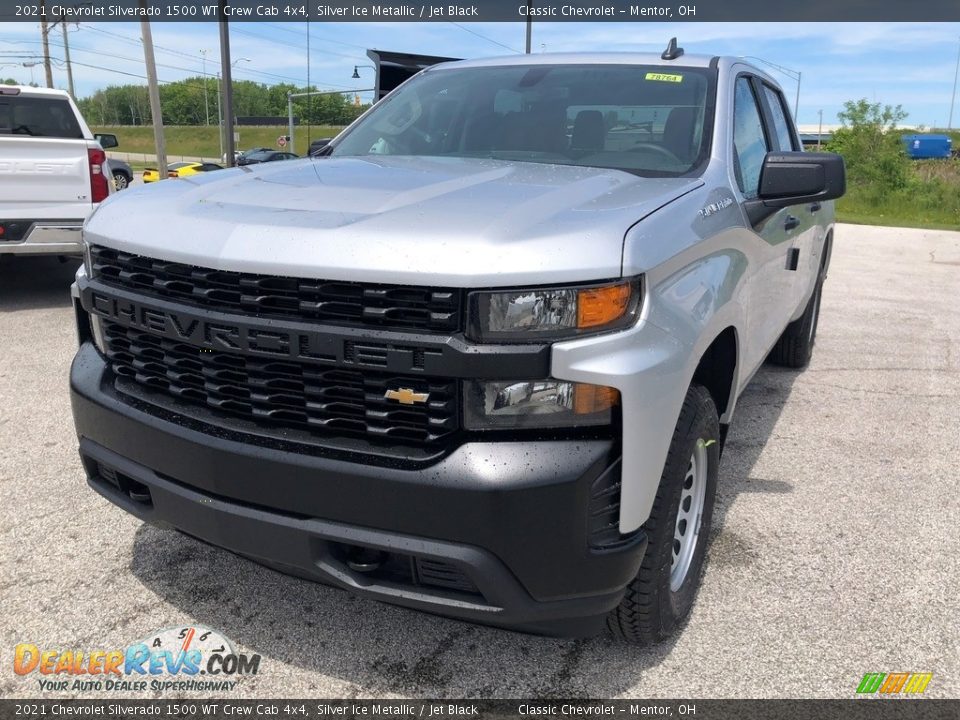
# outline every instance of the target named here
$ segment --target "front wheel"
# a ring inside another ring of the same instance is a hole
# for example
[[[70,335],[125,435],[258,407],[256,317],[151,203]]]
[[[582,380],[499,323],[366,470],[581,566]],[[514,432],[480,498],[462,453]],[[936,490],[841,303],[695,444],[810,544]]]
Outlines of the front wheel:
[[[646,553],[637,576],[628,586],[621,604],[608,616],[608,626],[614,635],[629,642],[646,645],[661,641],[672,635],[688,616],[699,588],[714,504],[719,464],[719,421],[715,404],[707,389],[694,384],[687,392],[673,437],[651,514],[644,527],[648,540]]]
[[[127,188],[129,184],[129,179],[126,174],[120,172],[116,172],[113,174],[114,184],[116,189],[121,190]]]

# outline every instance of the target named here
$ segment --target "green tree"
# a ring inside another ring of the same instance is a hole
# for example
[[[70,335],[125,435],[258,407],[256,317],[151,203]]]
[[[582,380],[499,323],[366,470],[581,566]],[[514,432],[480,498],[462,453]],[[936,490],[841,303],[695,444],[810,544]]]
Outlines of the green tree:
[[[900,105],[892,106],[869,102],[866,98],[855,101],[844,102],[844,110],[837,115],[844,127],[837,129],[826,149],[843,154],[850,184],[870,189],[871,194],[881,194],[887,191],[905,189],[912,179],[910,161],[906,155],[897,126],[907,115]]]

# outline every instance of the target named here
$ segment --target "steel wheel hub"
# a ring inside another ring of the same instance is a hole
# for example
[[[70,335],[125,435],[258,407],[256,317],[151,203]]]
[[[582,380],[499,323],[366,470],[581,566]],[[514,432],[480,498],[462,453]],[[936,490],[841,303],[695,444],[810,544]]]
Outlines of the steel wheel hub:
[[[675,592],[683,585],[690,568],[700,534],[701,520],[706,492],[706,484],[708,468],[708,456],[706,442],[701,438],[697,442],[690,459],[687,471],[683,481],[679,506],[672,545],[672,555],[670,585],[671,591]]]

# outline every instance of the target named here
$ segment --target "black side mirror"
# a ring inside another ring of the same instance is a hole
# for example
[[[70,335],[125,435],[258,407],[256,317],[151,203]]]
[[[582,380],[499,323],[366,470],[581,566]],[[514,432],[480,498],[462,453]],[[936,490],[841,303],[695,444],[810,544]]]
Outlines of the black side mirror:
[[[819,202],[839,198],[846,192],[844,160],[840,155],[832,153],[794,152],[771,152],[766,155],[762,166],[757,199],[748,201],[746,209],[751,222],[755,225],[771,215],[779,208],[807,203]]]
[[[119,144],[116,135],[112,134],[95,134],[95,138],[100,145],[104,150],[118,147]]]

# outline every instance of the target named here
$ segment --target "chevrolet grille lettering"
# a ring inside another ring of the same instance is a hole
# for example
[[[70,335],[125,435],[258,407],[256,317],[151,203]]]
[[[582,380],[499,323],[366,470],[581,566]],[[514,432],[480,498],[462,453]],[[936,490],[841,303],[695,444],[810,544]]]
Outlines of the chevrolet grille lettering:
[[[429,397],[429,393],[419,393],[410,388],[400,388],[396,390],[389,389],[385,392],[384,397],[389,400],[395,400],[402,404],[408,405],[412,405],[416,403],[425,403]]]

